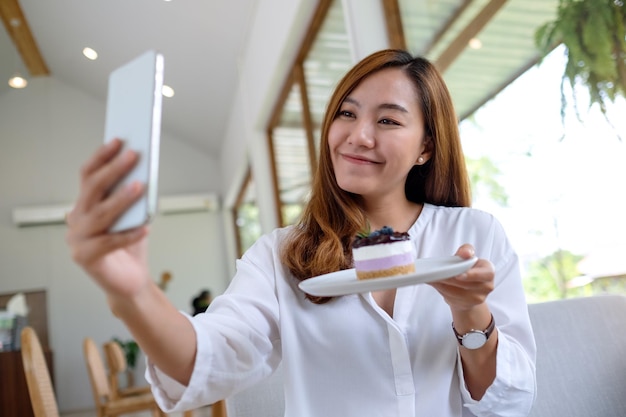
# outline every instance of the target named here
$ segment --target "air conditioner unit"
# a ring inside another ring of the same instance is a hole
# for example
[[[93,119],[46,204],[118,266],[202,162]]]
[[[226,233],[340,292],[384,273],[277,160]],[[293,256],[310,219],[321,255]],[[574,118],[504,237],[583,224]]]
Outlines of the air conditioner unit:
[[[182,194],[180,195],[176,195],[164,196],[159,199],[158,210],[161,215],[206,211],[215,211],[219,209],[219,204],[217,195],[213,194]]]
[[[69,205],[59,205],[57,206],[43,206],[23,207],[14,209],[12,214],[14,223],[19,227],[43,225],[64,224],[66,215],[72,210],[73,206]]]
[[[158,213],[164,215],[208,211],[215,211],[219,209],[219,203],[217,195],[213,194],[183,194],[179,195],[162,196],[159,200],[158,209]],[[19,227],[51,225],[58,224],[64,224],[66,215],[72,210],[73,205],[67,204],[62,205],[46,205],[15,208],[12,213],[13,223]]]

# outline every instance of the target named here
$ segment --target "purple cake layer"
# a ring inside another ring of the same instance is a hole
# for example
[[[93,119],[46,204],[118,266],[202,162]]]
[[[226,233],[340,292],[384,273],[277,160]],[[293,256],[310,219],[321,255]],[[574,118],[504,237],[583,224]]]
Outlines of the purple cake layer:
[[[402,265],[410,264],[414,262],[411,253],[407,253],[403,254],[388,256],[383,258],[359,261],[355,261],[355,268],[360,271],[370,271],[374,270],[387,269],[395,266]]]

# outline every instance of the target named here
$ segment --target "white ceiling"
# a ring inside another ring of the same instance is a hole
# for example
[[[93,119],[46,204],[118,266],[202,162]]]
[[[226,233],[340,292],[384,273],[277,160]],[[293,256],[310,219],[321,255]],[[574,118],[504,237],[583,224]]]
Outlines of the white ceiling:
[[[238,63],[247,39],[247,31],[256,9],[257,0],[93,0],[20,0],[19,3],[50,72],[51,76],[105,102],[108,73],[148,49],[158,49],[165,56],[165,83],[175,88],[175,97],[164,100],[163,117],[163,129],[202,152],[215,155],[219,152],[238,77]],[[0,95],[9,89],[6,81],[16,68],[17,53],[4,27],[0,24]],[[86,45],[100,53],[97,61],[90,61],[81,54]]]
[[[258,0],[18,0],[52,77],[87,93],[105,103],[108,73],[148,49],[157,49],[165,55],[165,83],[173,87],[177,93],[172,99],[164,99],[163,129],[201,152],[218,157],[239,77],[239,62],[249,41],[248,31],[261,4]],[[444,74],[461,118],[465,118],[538,60],[538,52],[534,44],[534,33],[537,27],[553,17],[559,0],[511,0],[502,2],[491,0],[442,0],[430,1],[400,0],[408,46],[415,54],[424,54],[434,62],[471,27],[485,10],[499,10],[476,35],[485,45],[479,50],[461,48]],[[14,71],[18,55],[4,28],[0,24],[0,95],[9,89],[6,81]],[[326,73],[338,80],[345,69],[339,63],[350,64],[348,54],[337,58],[334,45],[327,51],[322,48],[307,59],[336,68]],[[324,30],[331,40],[347,35],[338,28],[339,23],[344,24],[338,0],[329,14]],[[323,94],[313,95],[313,118],[319,120],[325,107],[328,91],[324,90]],[[97,61],[88,61],[81,52],[85,45],[96,49],[100,55]],[[281,20],[281,11],[278,6],[271,16]],[[444,27],[445,31],[435,44],[431,44]],[[295,111],[294,117],[302,117],[299,107]]]

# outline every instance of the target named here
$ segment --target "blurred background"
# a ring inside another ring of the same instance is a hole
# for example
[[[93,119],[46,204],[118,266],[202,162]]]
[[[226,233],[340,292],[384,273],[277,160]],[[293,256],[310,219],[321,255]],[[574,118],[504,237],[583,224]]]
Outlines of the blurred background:
[[[110,313],[102,294],[71,260],[64,241],[64,217],[77,195],[79,167],[102,141],[108,73],[148,49],[157,49],[165,55],[165,79],[159,185],[161,209],[150,230],[150,267],[154,278],[179,310],[192,313],[192,300],[201,289],[210,289],[215,298],[225,290],[234,272],[235,262],[260,234],[294,222],[306,201],[317,159],[320,123],[331,91],[344,72],[366,54],[385,47],[403,48],[432,60],[444,75],[455,104],[473,190],[473,206],[493,213],[503,224],[520,257],[528,302],[605,293],[626,293],[626,221],[624,217],[626,168],[626,100],[625,8],[622,1],[532,0],[175,0],[56,0],[0,0],[0,251],[0,329],[4,353],[16,352],[9,335],[24,323],[8,308],[9,300],[24,300],[28,323],[36,327],[53,366],[59,405],[63,412],[93,408],[88,379],[82,361],[81,343],[87,335],[101,344],[112,339],[129,340],[128,332]],[[143,360],[133,371],[142,379]]]

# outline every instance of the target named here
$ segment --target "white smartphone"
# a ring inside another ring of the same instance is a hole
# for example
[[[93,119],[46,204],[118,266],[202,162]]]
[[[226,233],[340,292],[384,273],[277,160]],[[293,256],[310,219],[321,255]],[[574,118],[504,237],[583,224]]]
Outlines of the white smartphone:
[[[109,232],[117,232],[135,228],[150,222],[157,210],[159,156],[164,66],[164,58],[160,53],[150,50],[111,72],[108,82],[108,87],[104,138],[105,143],[119,137],[124,143],[124,150],[132,149],[138,153],[139,159],[135,167],[114,188],[120,187],[135,181],[141,181],[147,188],[143,196],[118,218],[114,224],[109,228]]]

